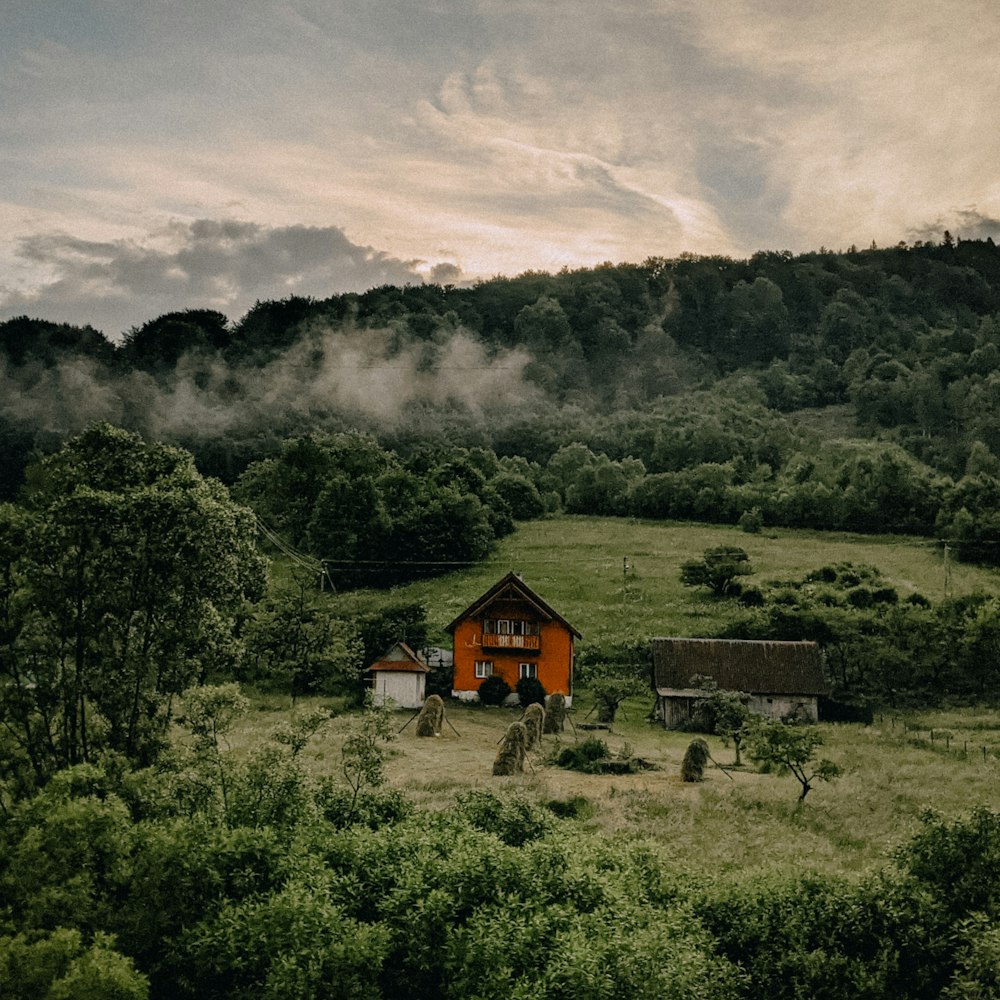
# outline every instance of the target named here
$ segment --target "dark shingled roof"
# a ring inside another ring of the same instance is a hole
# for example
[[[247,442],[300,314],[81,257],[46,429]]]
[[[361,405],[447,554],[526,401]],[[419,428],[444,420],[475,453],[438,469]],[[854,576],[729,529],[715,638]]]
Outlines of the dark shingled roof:
[[[827,689],[823,674],[821,653],[815,642],[801,642],[674,638],[654,638],[653,643],[654,686],[659,693],[672,689],[692,689],[691,678],[696,675],[707,675],[713,677],[721,689],[741,691],[753,694],[817,695],[826,693]]]
[[[510,599],[523,601],[533,606],[541,618],[548,620],[555,620],[559,622],[577,638],[581,638],[581,633],[557,612],[553,609],[514,572],[510,572],[445,627],[447,631],[453,633],[460,623],[468,618],[483,614],[494,601]]]

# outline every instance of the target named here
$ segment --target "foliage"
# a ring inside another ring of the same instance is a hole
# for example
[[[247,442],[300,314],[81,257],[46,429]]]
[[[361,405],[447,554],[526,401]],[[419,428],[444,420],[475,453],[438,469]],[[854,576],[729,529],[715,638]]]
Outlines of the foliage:
[[[386,744],[394,740],[396,736],[389,707],[385,704],[376,703],[373,692],[369,691],[366,696],[364,709],[361,719],[353,733],[346,739],[342,747],[342,770],[352,796],[347,822],[353,818],[359,795],[364,791],[377,788],[385,782]]]
[[[240,656],[238,629],[249,601],[261,595],[264,563],[256,551],[252,513],[232,503],[223,487],[198,475],[190,456],[105,425],[96,425],[32,468],[22,507],[1,509],[0,563],[0,715],[40,783],[64,764],[90,760],[107,747],[138,761],[150,761],[163,745],[172,697],[210,672],[231,670]]]
[[[456,813],[476,829],[493,834],[509,846],[520,847],[546,836],[553,828],[551,817],[542,809],[520,796],[509,796],[501,797],[489,791],[471,790],[459,795],[456,800]]]
[[[765,768],[776,768],[779,774],[791,773],[799,783],[801,791],[797,800],[802,803],[816,780],[831,781],[842,774],[840,767],[827,759],[814,760],[816,750],[823,744],[823,737],[813,729],[770,720],[756,719],[748,732],[748,752],[752,759]]]
[[[96,932],[92,943],[86,946],[79,930],[60,928],[41,936],[22,933],[12,937],[0,937],[0,996],[6,1000],[110,1000],[146,1000],[149,994],[147,977],[136,971],[131,960],[118,952],[113,938],[102,932]]]
[[[749,695],[743,692],[720,689],[714,678],[699,675],[691,679],[691,686],[704,692],[695,703],[694,717],[705,732],[713,733],[734,744],[736,767],[741,766],[741,746],[751,726],[751,715],[748,708]]]
[[[752,571],[749,557],[745,550],[736,546],[719,546],[705,551],[702,560],[690,560],[681,564],[681,582],[687,586],[707,586],[716,597],[724,597],[737,592],[735,579],[740,576],[749,575]]]
[[[494,706],[502,705],[511,694],[510,685],[499,675],[491,675],[483,680],[478,689],[478,699],[483,705]]]
[[[560,749],[554,758],[554,762],[557,766],[586,773],[602,773],[602,763],[610,758],[610,751],[606,742],[595,737],[588,737],[582,741]]]
[[[518,680],[516,690],[518,701],[522,708],[526,708],[532,704],[538,704],[544,706],[547,695],[544,687],[536,677],[523,677]]]
[[[364,647],[355,623],[342,618],[313,592],[305,579],[297,579],[294,589],[275,591],[256,608],[246,634],[247,663],[241,674],[248,680],[286,686],[294,699],[302,695],[354,693],[364,664]]]

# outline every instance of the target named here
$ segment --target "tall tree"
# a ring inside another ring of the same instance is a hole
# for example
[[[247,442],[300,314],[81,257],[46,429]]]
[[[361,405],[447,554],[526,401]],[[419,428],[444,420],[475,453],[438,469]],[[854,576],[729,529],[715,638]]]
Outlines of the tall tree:
[[[255,547],[255,526],[251,512],[233,503],[220,483],[200,477],[189,455],[104,424],[95,425],[30,470],[23,510],[7,509],[4,519],[17,529],[14,542],[3,546],[0,575],[5,581],[5,621],[0,638],[0,717],[32,765],[37,779],[44,780],[54,767],[88,760],[105,746],[143,761],[156,752],[169,720],[170,698],[216,669],[231,667],[238,654],[236,626],[249,600],[261,596],[265,566]]]

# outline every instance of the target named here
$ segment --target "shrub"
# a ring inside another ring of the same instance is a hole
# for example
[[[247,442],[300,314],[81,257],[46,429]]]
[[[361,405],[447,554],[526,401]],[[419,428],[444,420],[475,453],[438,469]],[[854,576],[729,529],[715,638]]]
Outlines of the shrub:
[[[586,773],[603,773],[602,762],[608,759],[610,755],[607,743],[594,737],[589,737],[581,742],[569,747],[564,748],[556,757],[554,762],[561,767]]]
[[[541,704],[544,708],[547,693],[544,687],[538,679],[533,677],[524,677],[518,680],[516,688],[518,700],[522,708],[526,708],[532,704]]]
[[[545,836],[553,827],[551,818],[539,807],[520,797],[500,797],[488,791],[474,790],[456,796],[456,812],[476,829],[495,834],[502,841],[512,847],[519,847]]]
[[[478,688],[478,694],[480,702],[485,705],[498,706],[503,704],[511,693],[511,688],[503,678],[498,675],[494,675],[486,678]]]
[[[763,527],[763,516],[759,507],[754,507],[743,512],[738,521],[738,525],[744,532],[754,534],[759,533]]]

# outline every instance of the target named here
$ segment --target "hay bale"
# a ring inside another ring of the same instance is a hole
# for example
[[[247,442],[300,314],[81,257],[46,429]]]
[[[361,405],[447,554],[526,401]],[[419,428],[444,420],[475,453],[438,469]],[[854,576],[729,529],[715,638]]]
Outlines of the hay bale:
[[[493,775],[500,776],[509,776],[519,773],[523,773],[526,750],[526,729],[522,722],[515,722],[508,727],[501,744],[493,766]]]
[[[550,695],[546,700],[546,707],[544,729],[544,733],[559,733],[563,732],[567,712],[565,696],[561,693],[557,692]]]
[[[539,703],[532,703],[525,710],[522,721],[526,731],[526,750],[530,750],[541,742],[545,721],[545,709]]]
[[[710,756],[708,744],[704,739],[696,738],[688,746],[681,767],[681,776],[684,782],[699,782],[703,780],[705,766]]]
[[[418,716],[416,728],[418,737],[440,736],[441,732],[444,713],[444,704],[442,698],[437,694],[427,697]]]

